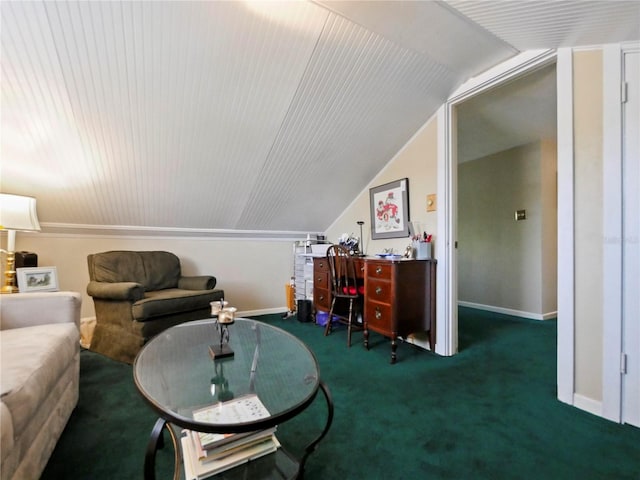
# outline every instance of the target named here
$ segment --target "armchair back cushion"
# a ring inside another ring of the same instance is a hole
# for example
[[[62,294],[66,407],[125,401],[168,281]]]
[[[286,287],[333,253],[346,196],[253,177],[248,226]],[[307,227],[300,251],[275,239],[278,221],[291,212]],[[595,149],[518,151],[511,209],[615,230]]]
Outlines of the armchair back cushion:
[[[178,287],[178,282],[181,275],[180,261],[177,256],[169,252],[159,251],[112,251],[90,255],[89,261],[90,278],[95,281],[108,283],[133,282],[141,284],[146,291],[152,291]]]

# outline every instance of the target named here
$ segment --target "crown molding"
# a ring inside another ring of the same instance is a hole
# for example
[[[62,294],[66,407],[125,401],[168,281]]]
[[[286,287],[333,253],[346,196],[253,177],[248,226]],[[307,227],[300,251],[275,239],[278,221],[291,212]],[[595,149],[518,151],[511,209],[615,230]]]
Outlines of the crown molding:
[[[297,241],[307,239],[308,235],[316,236],[322,232],[277,231],[257,230],[210,229],[162,227],[136,226],[109,225],[72,224],[41,222],[41,233],[49,234],[104,236],[139,237],[193,238],[214,239],[278,240]]]

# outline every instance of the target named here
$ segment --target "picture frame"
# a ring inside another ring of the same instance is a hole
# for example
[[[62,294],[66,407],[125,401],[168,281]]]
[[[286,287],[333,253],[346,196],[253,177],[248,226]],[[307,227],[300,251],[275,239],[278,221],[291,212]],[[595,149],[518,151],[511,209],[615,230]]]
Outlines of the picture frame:
[[[404,178],[369,189],[370,197],[371,233],[371,239],[401,238],[409,236],[409,203],[408,198],[409,182],[408,178]]]
[[[18,286],[20,293],[51,291],[58,291],[58,287],[57,268],[54,266],[49,266],[45,267],[25,267],[16,269]]]

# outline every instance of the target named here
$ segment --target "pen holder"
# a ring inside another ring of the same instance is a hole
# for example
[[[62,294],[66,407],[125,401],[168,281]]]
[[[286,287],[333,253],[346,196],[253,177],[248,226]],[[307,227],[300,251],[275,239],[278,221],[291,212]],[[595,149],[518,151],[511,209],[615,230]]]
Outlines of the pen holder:
[[[431,246],[432,246],[431,242],[414,242],[415,252],[415,258],[419,260],[431,259]]]

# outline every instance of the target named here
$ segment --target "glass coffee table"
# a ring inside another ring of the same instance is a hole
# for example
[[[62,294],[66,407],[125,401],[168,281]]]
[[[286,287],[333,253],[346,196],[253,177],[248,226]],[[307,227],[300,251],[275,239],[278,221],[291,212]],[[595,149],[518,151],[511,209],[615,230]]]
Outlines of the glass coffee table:
[[[254,479],[302,477],[306,460],[329,430],[333,417],[333,404],[328,387],[321,381],[317,361],[314,355],[304,343],[284,330],[255,320],[238,318],[228,328],[228,346],[233,353],[222,358],[213,358],[210,351],[221,342],[215,318],[185,323],[168,329],[159,334],[144,346],[135,359],[133,370],[135,385],[143,397],[158,414],[159,418],[152,431],[145,457],[144,471],[145,479],[155,479],[155,458],[157,450],[163,446],[163,431],[167,428],[173,441],[176,454],[175,478],[180,478],[182,467],[180,437],[183,429],[209,433],[240,433],[266,429],[277,426],[299,414],[312,404],[320,390],[323,394],[327,405],[327,419],[323,430],[304,450],[301,458],[296,458],[282,446],[277,451],[216,475],[216,479],[250,478]],[[244,419],[231,419],[229,415],[221,415],[222,420],[195,421],[193,411],[213,406],[223,409],[237,398],[255,394],[270,414],[266,417],[250,420]]]

